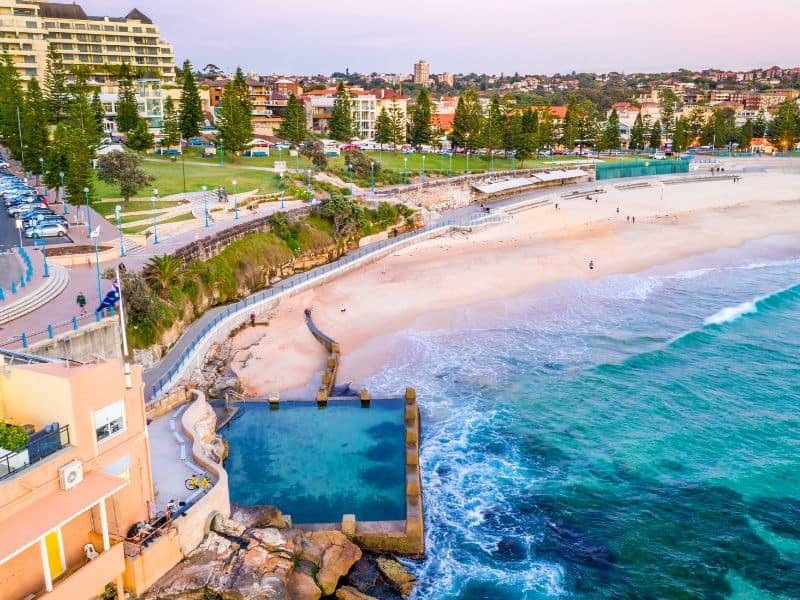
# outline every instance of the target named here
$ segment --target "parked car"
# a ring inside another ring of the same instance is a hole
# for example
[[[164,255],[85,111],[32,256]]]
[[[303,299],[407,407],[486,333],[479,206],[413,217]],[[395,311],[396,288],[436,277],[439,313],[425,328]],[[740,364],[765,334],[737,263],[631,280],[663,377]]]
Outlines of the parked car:
[[[55,214],[53,210],[49,208],[45,207],[46,208],[35,208],[20,214],[18,217],[24,220],[33,218],[35,216],[41,214]]]
[[[46,205],[42,202],[30,202],[16,205],[12,206],[8,209],[8,213],[15,218],[24,213],[30,210],[37,208],[46,208]]]
[[[10,166],[8,162],[0,160],[0,168],[4,169],[8,169]]]
[[[69,230],[69,224],[67,220],[62,216],[58,215],[42,215],[33,220],[30,226],[54,223],[62,225],[66,230]]]
[[[661,160],[666,159],[666,155],[665,152],[661,151],[656,151],[649,157],[655,160]]]
[[[47,224],[41,224],[26,228],[24,234],[26,238],[60,237],[66,236],[67,232],[66,228],[62,225],[58,223],[49,223]]]
[[[342,146],[341,146],[340,150],[343,151],[353,151],[362,149],[357,145],[353,144],[347,144]]]

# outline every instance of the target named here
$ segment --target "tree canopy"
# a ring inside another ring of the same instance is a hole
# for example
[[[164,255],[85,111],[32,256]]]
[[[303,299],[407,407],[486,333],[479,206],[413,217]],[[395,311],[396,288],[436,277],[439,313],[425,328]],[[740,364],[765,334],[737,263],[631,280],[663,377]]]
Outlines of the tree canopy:
[[[219,114],[217,121],[217,128],[219,132],[219,140],[224,150],[239,154],[253,138],[253,127],[251,118],[252,108],[249,98],[249,90],[242,69],[238,67],[234,79],[225,86]]]
[[[199,135],[199,127],[203,119],[202,106],[197,85],[193,76],[191,63],[188,59],[184,61],[181,77],[181,89],[179,123],[181,136],[185,139]]]
[[[107,153],[98,159],[97,175],[102,181],[118,187],[122,198],[127,202],[131,197],[136,195],[140,190],[151,184],[154,180],[153,176],[144,171],[142,157],[137,153],[126,150]]]

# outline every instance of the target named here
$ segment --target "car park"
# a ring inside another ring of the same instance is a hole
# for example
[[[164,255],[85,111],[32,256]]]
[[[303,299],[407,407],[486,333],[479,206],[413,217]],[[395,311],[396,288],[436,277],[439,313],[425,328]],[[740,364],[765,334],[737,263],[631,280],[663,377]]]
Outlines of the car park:
[[[26,228],[24,232],[25,237],[30,238],[58,237],[62,237],[66,236],[67,232],[66,228],[62,224],[56,223],[50,223],[48,224],[41,224]]]
[[[20,204],[13,206],[8,209],[8,213],[15,218],[27,211],[37,208],[46,208],[46,205],[42,202],[32,202]]]
[[[69,224],[67,220],[63,217],[59,215],[45,215],[41,216],[32,222],[32,225],[49,224],[54,223],[62,225],[68,232],[69,228]]]

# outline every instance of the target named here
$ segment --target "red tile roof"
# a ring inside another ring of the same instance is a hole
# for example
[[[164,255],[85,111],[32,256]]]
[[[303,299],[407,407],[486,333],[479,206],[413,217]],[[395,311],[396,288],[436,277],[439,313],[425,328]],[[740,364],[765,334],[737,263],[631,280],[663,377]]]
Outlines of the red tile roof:
[[[453,129],[454,117],[454,113],[434,113],[431,118],[431,125],[440,129],[445,133],[450,131]]]

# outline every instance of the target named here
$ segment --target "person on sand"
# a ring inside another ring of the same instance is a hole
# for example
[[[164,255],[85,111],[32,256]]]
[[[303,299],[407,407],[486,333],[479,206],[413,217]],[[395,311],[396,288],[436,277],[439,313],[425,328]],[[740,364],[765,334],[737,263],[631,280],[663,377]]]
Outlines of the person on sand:
[[[347,312],[346,311],[346,307],[342,304],[340,308],[340,312],[343,313]]]
[[[594,264],[593,260],[590,260],[589,263],[589,269],[592,270],[593,270],[594,266]]]
[[[559,208],[559,204],[557,203],[555,203],[555,210],[558,210]]]
[[[635,216],[632,216],[631,218],[632,224],[635,224]]]
[[[252,327],[255,327],[256,321],[256,317],[255,313],[251,313],[250,316],[250,322]]]
[[[630,217],[628,214],[626,217],[626,221],[629,222],[630,222]]]
[[[616,208],[616,213],[619,213],[620,211],[619,207]]]

